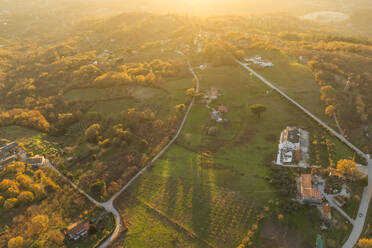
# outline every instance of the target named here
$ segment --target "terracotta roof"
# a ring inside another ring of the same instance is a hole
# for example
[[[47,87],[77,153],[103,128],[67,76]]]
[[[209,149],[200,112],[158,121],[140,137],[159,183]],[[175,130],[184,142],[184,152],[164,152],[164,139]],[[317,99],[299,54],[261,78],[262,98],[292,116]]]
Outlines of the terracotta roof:
[[[303,189],[302,192],[302,197],[312,197],[312,189]]]
[[[323,204],[322,208],[323,212],[324,215],[327,216],[331,213],[331,207],[327,204]]]
[[[70,225],[67,229],[67,234],[69,234],[74,235],[79,233],[83,231],[88,231],[90,226],[89,223],[90,222],[80,222],[78,223],[74,223]]]
[[[319,199],[317,200],[322,200],[322,195],[320,191],[316,189],[312,189],[312,198]]]
[[[302,174],[301,177],[301,187],[304,189],[311,189],[312,187],[312,178],[311,174]]]

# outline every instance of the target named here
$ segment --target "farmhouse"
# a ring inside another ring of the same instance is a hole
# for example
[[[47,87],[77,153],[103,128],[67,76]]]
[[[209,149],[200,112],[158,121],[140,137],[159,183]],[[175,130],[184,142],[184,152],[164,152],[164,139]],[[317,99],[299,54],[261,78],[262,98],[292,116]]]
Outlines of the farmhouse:
[[[78,240],[78,239],[87,235],[90,227],[89,222],[80,222],[78,223],[74,223],[70,225],[65,233],[71,241],[72,240]]]
[[[217,122],[221,122],[223,121],[221,112],[216,110],[213,110],[211,113],[211,119],[216,121]]]
[[[26,164],[31,165],[33,167],[40,167],[44,165],[45,165],[46,161],[44,157],[42,156],[34,156],[36,157],[27,158],[26,160]]]
[[[310,174],[302,174],[300,178],[300,190],[299,194],[301,199],[305,202],[316,204],[318,204],[322,202],[322,195],[320,191],[312,187],[312,175]]]
[[[282,131],[280,138],[279,149],[277,159],[277,164],[282,165],[297,162],[301,159],[301,152],[300,135],[301,133],[299,128],[293,127],[288,127]]]
[[[272,67],[275,65],[271,62],[265,62],[261,56],[255,56],[257,57],[250,58],[246,58],[245,60],[246,62],[250,62],[254,64],[258,65],[262,67]]]
[[[6,167],[15,161],[17,161],[17,155],[14,155],[10,156],[0,161],[0,170]]]
[[[0,152],[1,156],[6,157],[10,156],[16,153],[17,152],[18,144],[16,142],[12,142],[12,143],[7,144],[4,146],[0,148]]]

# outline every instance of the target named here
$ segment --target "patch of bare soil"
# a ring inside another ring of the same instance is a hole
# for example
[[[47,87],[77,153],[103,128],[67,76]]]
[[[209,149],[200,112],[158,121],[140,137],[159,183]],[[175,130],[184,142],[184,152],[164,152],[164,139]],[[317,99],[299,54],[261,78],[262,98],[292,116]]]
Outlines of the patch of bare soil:
[[[262,225],[260,229],[260,236],[264,239],[259,248],[309,248],[304,243],[303,239],[300,233],[295,230],[291,229],[287,227],[271,221],[265,221]]]

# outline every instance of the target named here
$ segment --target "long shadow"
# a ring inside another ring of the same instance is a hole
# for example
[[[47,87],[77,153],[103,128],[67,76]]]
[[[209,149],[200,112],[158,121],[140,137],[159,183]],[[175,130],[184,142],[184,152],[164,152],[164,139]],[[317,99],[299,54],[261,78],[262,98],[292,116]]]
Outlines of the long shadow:
[[[196,234],[205,239],[207,239],[209,232],[211,220],[210,218],[211,208],[211,201],[212,197],[211,190],[209,182],[210,176],[207,169],[202,168],[195,163],[193,166],[193,182],[192,205],[192,216],[191,223],[192,227]]]
[[[166,197],[166,204],[165,202],[166,209],[165,211],[168,216],[174,217],[174,212],[176,207],[178,192],[178,178],[174,175],[176,175],[175,168],[173,167],[177,166],[177,163],[173,161],[174,159],[175,158],[171,157],[167,167],[169,175],[166,180],[164,190],[164,194]]]

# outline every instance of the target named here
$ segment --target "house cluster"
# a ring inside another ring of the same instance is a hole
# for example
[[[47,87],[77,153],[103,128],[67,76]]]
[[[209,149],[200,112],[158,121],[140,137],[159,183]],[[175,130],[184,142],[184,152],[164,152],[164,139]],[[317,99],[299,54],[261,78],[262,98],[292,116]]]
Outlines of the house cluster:
[[[300,143],[301,129],[294,127],[288,127],[282,131],[280,138],[279,149],[278,151],[276,164],[281,165],[292,164],[297,162],[301,160],[301,145]]]
[[[0,148],[0,170],[7,167],[7,166],[16,161],[20,161],[25,163],[28,165],[30,165],[35,168],[40,167],[46,164],[46,159],[42,156],[37,156],[29,157],[27,156],[27,152],[22,148],[16,142],[12,142],[5,145]]]
[[[211,115],[211,119],[216,121],[217,123],[226,122],[229,120],[227,118],[223,118],[223,115],[228,112],[228,108],[225,106],[222,105],[218,107],[217,110],[215,109],[212,110]]]
[[[64,231],[65,234],[68,239],[73,240],[77,240],[83,237],[84,237],[88,234],[90,227],[90,225],[88,221],[84,221],[86,222],[78,222],[74,223],[67,227],[67,230]]]
[[[323,197],[321,189],[323,188],[325,182],[321,178],[319,175],[311,174],[302,174],[297,180],[298,197],[301,202],[311,204],[317,206],[320,211],[324,221],[328,224],[332,219],[331,206],[323,201]],[[340,196],[336,196],[334,199],[336,204],[341,207],[345,204],[345,200]],[[336,200],[340,197],[340,201],[343,201],[343,204],[338,204]],[[324,226],[324,230],[328,228]]]
[[[272,67],[275,65],[271,62],[268,62],[264,61],[262,57],[260,56],[255,56],[257,57],[249,58],[245,58],[245,61],[249,63],[254,63],[252,64],[258,65],[262,67]]]
[[[0,169],[2,169],[6,167],[13,162],[18,160],[18,155],[19,147],[17,143],[16,142],[12,142],[12,143],[7,144],[0,148]]]
[[[217,123],[228,122],[228,118],[224,118],[224,114],[225,114],[229,111],[227,107],[223,105],[218,106],[218,108],[216,109],[209,106],[209,104],[213,101],[217,100],[220,96],[222,96],[221,92],[216,88],[212,87],[210,90],[206,91],[205,95],[204,96],[204,102],[206,103],[206,107],[211,110],[211,119],[217,122]]]

